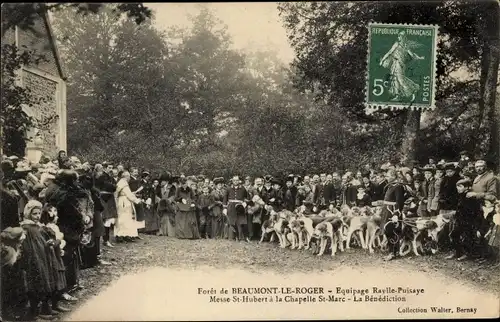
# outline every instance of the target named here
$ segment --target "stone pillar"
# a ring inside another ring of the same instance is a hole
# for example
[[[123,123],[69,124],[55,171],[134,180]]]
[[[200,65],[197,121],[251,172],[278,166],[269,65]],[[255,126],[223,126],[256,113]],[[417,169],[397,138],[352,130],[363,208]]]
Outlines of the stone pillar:
[[[25,154],[27,159],[32,163],[38,163],[40,160],[43,154],[43,139],[40,133],[37,130],[37,134],[34,137],[32,141],[27,143],[26,149],[26,153]]]

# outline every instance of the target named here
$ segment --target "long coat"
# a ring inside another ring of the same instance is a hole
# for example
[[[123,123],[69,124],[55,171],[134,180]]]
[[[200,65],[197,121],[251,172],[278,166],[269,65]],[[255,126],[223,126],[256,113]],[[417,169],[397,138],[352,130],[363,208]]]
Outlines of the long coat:
[[[106,173],[102,173],[100,176],[96,176],[94,180],[94,186],[99,190],[102,201],[103,208],[102,215],[103,220],[111,219],[117,217],[117,211],[116,202],[114,197],[114,193],[116,189],[116,183],[113,178]]]
[[[248,200],[248,193],[246,189],[242,186],[235,187],[233,186],[228,188],[224,197],[223,203],[227,206],[227,213],[228,223],[231,225],[241,224],[246,225],[247,223],[247,219],[244,211],[242,215],[238,215],[236,207],[239,204]],[[233,202],[237,200],[240,202]]]
[[[450,177],[447,176],[443,177],[443,180],[441,186],[439,200],[439,208],[442,210],[456,210],[458,201],[458,192],[456,186],[456,184],[460,178],[458,175],[455,175]]]

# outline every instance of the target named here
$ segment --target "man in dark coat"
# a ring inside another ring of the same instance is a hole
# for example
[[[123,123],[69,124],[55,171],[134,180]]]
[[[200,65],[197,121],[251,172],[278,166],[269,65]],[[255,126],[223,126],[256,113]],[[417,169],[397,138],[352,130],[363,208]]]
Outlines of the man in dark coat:
[[[467,197],[467,193],[471,190],[472,185],[472,181],[467,179],[457,181],[456,186],[458,192],[456,212],[451,221],[451,228],[450,235],[451,243],[454,253],[446,257],[446,259],[451,259],[455,258],[459,261],[465,260],[468,256],[472,255],[476,231],[478,230],[482,213],[481,203],[478,199]]]
[[[141,178],[139,178],[139,172],[137,168],[131,168],[130,172],[131,176],[129,184],[130,190],[135,194],[137,198],[144,199],[144,190],[147,185],[147,179],[149,176],[149,172],[144,172]],[[138,223],[138,229],[144,228],[145,224],[145,214],[143,202],[139,204],[134,204],[135,210],[136,220]],[[137,235],[136,239],[141,239],[143,238]]]
[[[77,185],[77,173],[72,170],[63,170],[49,186],[46,191],[45,198],[47,203],[56,207],[59,216],[58,225],[61,231],[64,235],[64,240],[66,241],[65,252],[63,258],[66,270],[66,277],[68,289],[70,289],[77,286],[79,281],[79,269],[80,265],[79,256],[79,248],[82,235],[85,229],[85,225],[92,219],[84,217],[79,211],[79,199],[88,197],[87,192]]]
[[[333,179],[332,175],[327,175],[326,178],[322,192],[320,210],[326,209],[330,207],[330,205],[331,205],[335,206],[336,202],[336,194],[335,187],[332,181]]]
[[[229,227],[230,225],[229,239],[234,239],[234,235],[235,233],[239,241],[245,240],[249,242],[247,226],[247,219],[245,211],[246,203],[249,199],[247,190],[242,185],[239,176],[233,176],[232,181],[232,185],[228,188],[224,197],[223,203],[226,207],[228,221]]]
[[[384,260],[391,260],[397,256],[399,252],[399,240],[398,236],[400,236],[402,231],[401,228],[402,211],[404,207],[405,197],[405,187],[397,180],[397,176],[395,170],[388,170],[386,176],[388,184],[387,184],[385,192],[381,217],[381,222],[385,234],[388,240],[388,244],[390,253]]]
[[[375,201],[380,201],[384,200],[384,196],[385,190],[387,184],[387,180],[386,180],[384,175],[383,172],[380,172],[376,174],[377,179],[378,179],[376,183],[374,184],[372,192],[372,200]]]
[[[292,211],[294,211],[297,205],[295,204],[297,192],[297,187],[293,185],[293,181],[294,179],[293,175],[291,175],[287,177],[283,195],[284,201],[284,205],[285,209]]]
[[[116,202],[114,197],[114,193],[116,189],[116,182],[111,175],[107,172],[103,165],[97,164],[95,167],[94,182],[94,186],[99,192],[102,203],[103,209],[102,214],[102,218],[104,226],[104,230],[103,241],[105,245],[111,248],[114,247],[110,241],[110,231],[117,216],[117,211]]]
[[[458,193],[456,184],[460,179],[455,166],[453,163],[449,163],[444,166],[445,172],[445,176],[444,176],[441,184],[439,200],[439,208],[441,212],[448,212],[457,210],[458,198]]]

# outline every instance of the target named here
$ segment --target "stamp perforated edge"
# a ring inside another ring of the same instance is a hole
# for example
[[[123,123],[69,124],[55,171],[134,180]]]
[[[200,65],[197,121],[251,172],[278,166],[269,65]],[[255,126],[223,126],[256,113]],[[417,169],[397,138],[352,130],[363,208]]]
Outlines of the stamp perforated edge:
[[[367,26],[368,31],[367,44],[366,69],[365,76],[365,100],[364,104],[367,109],[376,110],[391,110],[391,111],[407,109],[414,110],[434,110],[436,107],[435,103],[436,91],[436,81],[437,59],[437,49],[439,30],[439,25],[421,24],[399,23],[384,23],[370,22]],[[387,103],[379,103],[375,104],[369,103],[369,68],[371,53],[371,48],[370,44],[371,36],[371,26],[392,27],[398,26],[407,27],[425,27],[434,29],[433,49],[434,61],[432,65],[432,77],[433,81],[432,86],[431,106],[419,106],[418,104],[414,105]]]

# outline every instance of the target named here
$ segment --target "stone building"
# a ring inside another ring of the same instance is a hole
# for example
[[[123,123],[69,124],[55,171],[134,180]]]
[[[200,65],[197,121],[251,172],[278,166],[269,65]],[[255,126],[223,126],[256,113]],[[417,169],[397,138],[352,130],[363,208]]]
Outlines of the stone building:
[[[16,27],[7,31],[2,39],[2,43],[16,44],[17,48],[22,49],[24,45],[29,50],[34,50],[38,53],[43,55],[45,60],[35,66],[23,66],[18,73],[18,85],[29,88],[35,103],[32,107],[28,106],[24,107],[25,112],[37,120],[37,126],[29,131],[26,136],[33,139],[27,141],[26,155],[31,161],[38,162],[42,154],[51,158],[55,156],[58,150],[66,150],[66,79],[47,12],[38,16],[32,28],[26,30]]]

